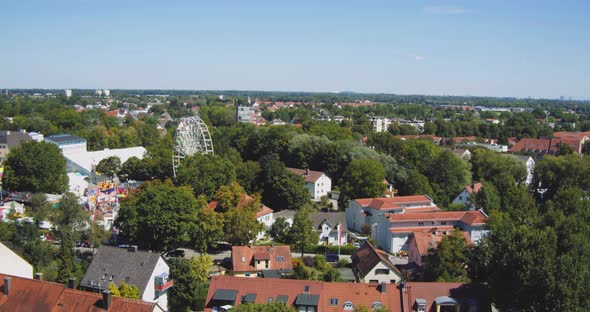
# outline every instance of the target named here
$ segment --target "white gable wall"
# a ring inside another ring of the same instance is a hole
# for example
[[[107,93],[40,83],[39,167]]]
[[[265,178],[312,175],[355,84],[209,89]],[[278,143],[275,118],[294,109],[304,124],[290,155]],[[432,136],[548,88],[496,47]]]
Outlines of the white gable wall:
[[[167,297],[167,292],[161,295],[157,298],[155,298],[155,277],[165,272],[169,273],[170,269],[162,257],[160,257],[151,275],[147,285],[141,298],[143,301],[150,302],[154,302],[159,304],[166,312],[168,308]]]
[[[32,265],[27,262],[22,258],[7,247],[4,244],[0,243],[0,273],[31,279],[33,278],[33,269]]]

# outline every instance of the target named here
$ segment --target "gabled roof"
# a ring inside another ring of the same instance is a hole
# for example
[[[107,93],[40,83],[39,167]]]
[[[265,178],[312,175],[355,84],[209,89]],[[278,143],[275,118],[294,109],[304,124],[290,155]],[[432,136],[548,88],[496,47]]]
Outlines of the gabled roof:
[[[480,210],[474,211],[447,211],[443,212],[421,213],[392,214],[388,216],[390,223],[394,223],[418,221],[459,221],[465,223],[463,224],[472,225],[485,224],[487,220],[487,216]]]
[[[340,224],[342,225],[342,233],[348,232],[345,212],[316,212],[310,214],[310,219],[313,223],[316,229],[321,229],[322,224],[327,223],[330,225],[332,230],[337,230],[337,225]]]
[[[319,171],[315,171],[307,169],[290,168],[286,168],[292,173],[304,177],[306,183],[314,183],[321,178],[322,175],[324,175],[324,172]]]
[[[414,311],[412,308],[416,300],[423,299],[426,303],[426,307],[425,311],[435,311],[435,302],[438,297],[440,302],[445,297],[450,297],[461,302],[472,301],[477,305],[476,310],[478,311],[487,312],[491,311],[491,304],[488,291],[484,287],[459,283],[449,282],[407,282],[403,291],[404,301],[404,311]]]
[[[431,198],[426,195],[413,195],[411,196],[400,196],[388,198],[369,198],[355,199],[355,201],[359,206],[379,210],[402,209],[430,208],[425,210],[432,211],[440,211],[440,209],[435,206]]]
[[[291,254],[290,247],[291,246],[286,245],[282,246],[254,246],[250,247],[246,246],[232,246],[232,259],[233,271],[238,272],[250,272],[257,271],[254,265],[254,260],[262,260],[269,259],[269,265],[268,270],[292,270]]]
[[[387,253],[381,250],[377,249],[369,242],[365,242],[354,254],[351,258],[354,270],[360,274],[363,278],[380,262],[384,264],[397,274],[398,276],[402,276],[401,272],[397,269],[389,259]]]
[[[466,190],[469,194],[478,193],[481,188],[483,185],[482,183],[478,182],[479,183],[472,184],[465,187],[464,190]]]
[[[118,285],[123,279],[129,284],[135,285],[139,288],[140,294],[143,294],[150,282],[150,278],[155,268],[157,263],[161,258],[160,254],[151,252],[138,250],[134,252],[124,248],[120,248],[112,246],[102,245],[99,248],[80,283],[80,287],[94,288],[98,288],[97,283],[101,283],[100,288],[103,289],[111,282]]]
[[[12,284],[9,295],[5,295],[3,291],[0,291],[0,311],[32,311],[75,312],[94,311],[141,312],[153,311],[155,304],[142,301],[112,297],[112,301],[108,311],[103,308],[102,294],[82,291],[66,288],[65,285],[44,281],[24,278],[2,274],[0,274],[0,289],[4,289],[4,279],[7,277],[12,278]]]
[[[451,230],[445,231],[438,230],[436,231],[422,231],[414,232],[413,235],[409,243],[415,242],[418,252],[420,256],[426,256],[429,254],[429,250],[432,248],[436,249],[438,244],[446,235],[450,234]],[[467,244],[470,245],[471,241],[470,236],[468,232],[462,231],[463,236]]]

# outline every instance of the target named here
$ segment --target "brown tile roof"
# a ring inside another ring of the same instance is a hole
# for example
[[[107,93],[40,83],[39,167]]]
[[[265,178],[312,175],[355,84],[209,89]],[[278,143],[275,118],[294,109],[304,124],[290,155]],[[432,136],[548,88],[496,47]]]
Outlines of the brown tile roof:
[[[388,198],[371,198],[355,199],[355,202],[362,207],[366,207],[378,210],[384,210],[405,208],[411,211],[415,209],[420,209],[423,211],[440,211],[440,208],[436,207],[433,203],[431,198],[426,195],[413,195],[411,196],[400,196]]]
[[[67,311],[75,312],[82,311],[104,311],[102,303],[102,294],[80,291],[66,288],[65,285],[39,280],[28,279],[4,274],[0,274],[0,289],[4,289],[4,278],[8,277],[12,278],[12,286],[8,296],[0,291],[0,311],[26,312],[35,311],[52,311],[56,312]],[[144,312],[153,311],[155,304],[134,300],[113,297],[111,306],[108,311],[137,312]]]
[[[415,243],[420,256],[426,256],[431,248],[436,249],[437,246],[444,237],[450,234],[452,230],[444,231],[437,230],[439,231],[424,231],[414,232],[409,244]],[[471,240],[470,236],[468,232],[462,231],[463,236],[466,241],[468,245],[471,244]]]
[[[483,184],[479,182],[474,184],[466,186],[465,189],[466,189],[468,193],[473,194],[473,192],[478,193],[481,188],[483,185]]]
[[[254,259],[258,260],[269,259],[269,266],[268,270],[292,270],[292,266],[290,246],[286,245],[284,246],[254,246],[250,247],[246,246],[232,246],[232,259],[233,271],[238,272],[248,272],[257,271],[254,266]],[[278,257],[282,257],[280,261],[278,261]]]
[[[381,250],[377,249],[371,244],[369,242],[365,242],[354,254],[351,258],[353,267],[353,270],[360,274],[363,279],[378,263],[382,262],[392,270],[395,271],[398,276],[402,276],[401,272],[397,269],[389,259],[387,253]]]
[[[244,278],[229,276],[213,276],[211,281],[206,300],[205,312],[210,312],[215,303],[212,299],[218,290],[237,290],[236,301],[233,305],[238,305],[242,303],[242,298],[248,294],[255,294],[254,303],[267,303],[271,297],[274,303],[279,296],[287,296],[287,305],[294,305],[298,295],[304,294],[307,286],[309,295],[318,296],[317,311],[342,311],[345,302],[350,301],[355,307],[362,305],[369,307],[376,302],[380,302],[385,307],[393,312],[401,312],[399,290],[395,284],[387,284],[383,292],[381,292],[381,286],[377,284],[353,283],[334,283],[306,280],[278,279],[262,279]],[[330,305],[330,299],[338,299],[338,305]]]
[[[483,224],[487,221],[487,217],[482,211],[478,210],[476,211],[447,211],[443,212],[421,213],[412,213],[396,214],[392,214],[388,216],[390,223],[408,222],[415,221],[460,221],[468,225]]]
[[[273,210],[265,205],[261,205],[260,209],[256,213],[256,218],[258,218],[264,216],[273,212]],[[254,199],[251,196],[244,194],[241,199],[237,204],[237,208],[241,208],[245,206],[251,201]],[[215,210],[219,204],[218,201],[213,201],[208,204],[208,208],[212,210]]]
[[[422,299],[426,301],[426,312],[436,311],[435,299],[438,297],[449,296],[460,301],[469,301],[464,299],[472,299],[476,300],[477,306],[477,311],[487,312],[491,311],[491,305],[489,296],[487,291],[482,287],[459,283],[451,282],[409,282],[405,284],[405,289],[402,294],[403,298],[404,311],[415,311],[415,303],[416,299]]]
[[[392,233],[412,233],[422,231],[427,231],[434,230],[434,229],[442,231],[448,230],[452,230],[455,228],[452,226],[437,226],[435,227],[399,227],[391,228],[388,230]]]
[[[286,168],[292,173],[304,177],[306,183],[315,183],[324,173],[320,171],[315,171],[306,169],[290,168]]]

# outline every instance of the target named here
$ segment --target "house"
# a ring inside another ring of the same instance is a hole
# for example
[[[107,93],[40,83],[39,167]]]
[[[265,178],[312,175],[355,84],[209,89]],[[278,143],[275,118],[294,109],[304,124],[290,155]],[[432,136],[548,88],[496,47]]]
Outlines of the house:
[[[277,212],[273,212],[273,224],[277,219],[282,218],[284,219],[286,223],[290,226],[292,226],[296,211],[291,209],[288,209]]]
[[[471,159],[471,152],[467,149],[456,148],[452,150],[453,154],[457,155],[456,156],[465,160],[468,161]]]
[[[479,192],[479,191],[483,185],[482,183],[478,182],[479,183],[472,184],[465,187],[455,198],[451,204],[467,205],[471,206],[468,208],[474,208],[474,206],[470,200],[471,200],[471,196]]]
[[[272,125],[277,126],[286,125],[287,123],[279,119],[274,119],[269,123]]]
[[[375,116],[370,118],[371,123],[375,132],[383,132],[387,131],[389,127],[392,122],[391,119],[383,117]]]
[[[422,135],[396,135],[395,137],[400,139],[402,140],[406,140],[425,139],[432,140],[432,142],[436,145],[440,145],[441,142],[443,138],[441,137],[430,135],[424,134],[420,134]]]
[[[97,292],[100,292],[108,287],[111,282],[118,285],[124,280],[128,284],[137,286],[141,296],[141,300],[148,302],[157,303],[165,312],[167,309],[167,295],[168,291],[174,284],[169,274],[170,268],[159,253],[138,250],[136,245],[128,248],[120,248],[112,246],[101,245],[94,256],[84,276],[79,285],[81,289]]]
[[[310,218],[315,228],[319,235],[319,244],[332,245],[347,245],[347,237],[348,231],[346,223],[346,216],[344,212],[316,212],[310,214]]]
[[[363,232],[367,233],[373,230],[372,227],[377,224],[384,214],[389,213],[427,212],[431,212],[440,211],[431,198],[426,195],[414,195],[412,196],[401,196],[386,198],[369,198],[357,199],[349,201],[349,205],[346,211],[346,218],[348,229],[361,233]]]
[[[415,232],[434,231],[432,230],[445,231],[452,230],[456,228],[469,233],[469,237],[474,244],[477,244],[489,231],[486,226],[488,216],[481,210],[473,211],[446,211],[442,212],[391,214],[383,216],[375,227],[376,228],[373,238],[375,238],[383,249],[391,253],[395,253],[408,250],[408,242],[410,238]]]
[[[390,260],[387,253],[374,247],[371,243],[365,242],[353,255],[351,258],[352,262],[352,269],[357,281],[363,283],[395,283],[401,281],[403,277],[401,272],[396,268]]]
[[[226,311],[245,303],[255,303],[259,304],[279,302],[294,308],[298,311],[329,312],[352,311],[361,307],[365,307],[371,310],[382,308],[392,312],[421,312],[472,311],[491,312],[491,303],[489,293],[485,287],[461,283],[417,282],[392,284],[382,283],[354,283],[328,282],[308,280],[268,279],[252,279],[230,276],[214,276],[211,280],[205,303],[205,312],[220,311]]]
[[[68,312],[91,311],[105,311],[148,312],[163,311],[161,307],[153,303],[148,303],[137,300],[126,299],[112,296],[107,290],[101,294],[76,290],[69,286],[74,286],[75,282],[66,287],[65,285],[44,281],[40,279],[42,275],[36,276],[36,279],[30,279],[4,274],[0,274],[0,287],[2,290],[0,293],[0,311],[13,311],[17,312],[40,311]]]
[[[527,186],[528,185],[533,182],[532,181],[534,173],[534,168],[536,164],[535,160],[532,156],[524,155],[513,155],[516,157],[522,162],[524,163],[527,169],[527,176],[524,182]]]
[[[27,141],[31,140],[31,136],[26,133],[21,132],[17,131],[8,131],[2,130],[4,131],[0,131],[0,164],[4,161],[6,156],[9,154],[10,150],[14,148]]]
[[[290,273],[293,268],[291,260],[291,253],[290,246],[286,245],[284,246],[254,246],[250,247],[246,246],[232,246],[232,267],[234,276],[249,277],[255,277],[262,276],[264,271],[272,271],[279,272],[279,275]]]
[[[0,242],[0,273],[25,278],[33,278],[33,269],[32,265],[18,255],[9,248]]]
[[[331,186],[331,179],[321,171],[315,171],[307,169],[287,168],[291,173],[298,175],[303,177],[305,181],[305,186],[310,193],[312,199],[316,200],[320,200],[322,196],[327,196],[330,191],[332,190]]]
[[[450,229],[442,231],[435,229],[428,231],[415,231],[408,242],[408,263],[412,264],[413,263],[419,267],[423,266],[425,257],[431,254],[430,253],[431,249],[436,249],[438,244],[446,236],[451,234],[453,230]],[[462,231],[466,242],[469,246],[472,243],[468,232]]]
[[[562,144],[570,145],[572,147],[574,154],[581,154],[583,145],[587,138],[586,136],[580,137],[573,135],[566,135],[562,133],[560,137],[556,136],[552,139],[539,139],[523,138],[508,150],[513,153],[532,153],[540,155],[550,154],[553,155],[558,153]]]
[[[265,226],[266,230],[264,230],[257,234],[256,240],[263,238],[266,233],[270,228],[274,222],[273,210],[263,204],[260,204],[260,208],[256,213],[256,219]],[[250,202],[255,199],[245,193],[239,202],[238,201],[237,207],[238,209],[243,207],[250,203]],[[208,208],[216,211],[218,207],[218,201],[213,201],[208,204]]]

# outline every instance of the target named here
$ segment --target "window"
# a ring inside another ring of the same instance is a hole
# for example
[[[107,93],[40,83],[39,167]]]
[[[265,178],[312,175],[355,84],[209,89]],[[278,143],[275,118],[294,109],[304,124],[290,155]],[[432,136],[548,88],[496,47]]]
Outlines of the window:
[[[252,274],[248,272],[246,273],[245,274],[246,277],[250,277],[251,275]]]
[[[375,272],[376,275],[388,275],[389,273],[389,269],[376,269]]]
[[[383,305],[379,302],[374,302],[371,307],[373,309],[379,309],[383,308]]]
[[[448,222],[445,221],[441,222],[441,225],[446,225],[447,223]]]
[[[268,297],[268,303],[273,303],[273,297]]]
[[[243,263],[246,262],[246,257],[242,257],[241,259]]]
[[[309,293],[309,286],[304,286],[304,291],[305,293]]]
[[[423,226],[425,224],[422,222],[418,222],[419,227],[420,226]]]
[[[332,306],[338,305],[339,303],[339,302],[338,298],[330,298],[330,303],[328,303]]]
[[[345,310],[353,310],[354,308],[353,304],[351,303],[353,302],[348,301],[344,303],[343,308]]]
[[[379,283],[379,281],[377,280],[369,280],[369,283]]]
[[[425,306],[418,306],[417,312],[425,312]]]
[[[395,279],[391,279],[390,282],[391,284],[395,284],[396,282],[396,280]]]

